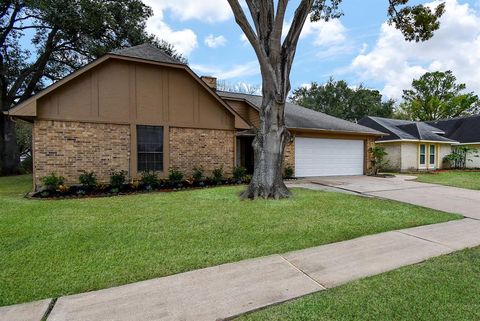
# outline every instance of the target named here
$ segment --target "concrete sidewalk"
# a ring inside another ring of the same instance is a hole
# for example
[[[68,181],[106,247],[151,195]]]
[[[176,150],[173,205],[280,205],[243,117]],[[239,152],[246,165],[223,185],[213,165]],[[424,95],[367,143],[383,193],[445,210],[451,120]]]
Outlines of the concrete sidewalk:
[[[47,321],[140,320],[183,320],[208,321],[229,318],[264,307],[282,302],[339,285],[349,281],[377,274],[423,261],[429,258],[480,245],[480,220],[464,219],[456,221],[378,234],[279,255],[275,255],[212,267],[175,275],[87,293],[62,297],[57,300],[48,316]],[[0,308],[0,321],[38,321],[42,319],[51,300],[45,300],[26,304]]]

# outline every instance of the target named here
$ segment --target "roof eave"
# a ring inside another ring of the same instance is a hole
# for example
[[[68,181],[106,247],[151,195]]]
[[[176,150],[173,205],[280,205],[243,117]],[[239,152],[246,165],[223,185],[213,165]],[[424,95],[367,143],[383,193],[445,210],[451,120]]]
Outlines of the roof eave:
[[[431,140],[413,139],[395,139],[391,140],[382,140],[375,142],[378,143],[383,143],[402,142],[419,142],[432,143],[445,144],[449,144],[453,145],[454,144],[458,144],[458,142],[456,141],[439,141]]]
[[[286,127],[290,130],[298,131],[311,132],[333,133],[335,133],[349,135],[360,135],[369,136],[382,137],[386,135],[388,135],[387,134],[379,132],[374,133],[374,132],[351,131],[343,130],[327,129],[313,128],[292,127],[291,127]]]

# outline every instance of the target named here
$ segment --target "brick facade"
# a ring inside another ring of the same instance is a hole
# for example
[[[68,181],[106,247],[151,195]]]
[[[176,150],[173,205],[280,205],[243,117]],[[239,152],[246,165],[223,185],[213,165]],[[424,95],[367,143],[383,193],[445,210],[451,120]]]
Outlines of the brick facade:
[[[235,132],[226,130],[214,130],[170,127],[169,135],[170,155],[170,167],[178,169],[188,176],[192,174],[193,167],[202,167],[204,171],[205,175],[211,175],[213,170],[217,168],[223,167],[224,175],[231,176],[233,171],[235,150],[234,143]]]
[[[375,137],[370,137],[366,139],[365,144],[365,174],[371,174],[372,172],[372,155],[370,152],[370,148],[373,148],[375,145]]]
[[[287,143],[284,153],[284,166],[288,166],[287,165],[292,167],[295,168],[295,142],[293,141],[294,142]]]
[[[40,178],[53,173],[65,177],[67,185],[78,184],[78,178],[82,170],[95,172],[100,183],[105,183],[109,181],[109,173],[112,169],[129,171],[130,153],[130,125],[125,125],[56,121],[35,121],[33,132],[34,166],[34,178],[36,186],[41,185]]]

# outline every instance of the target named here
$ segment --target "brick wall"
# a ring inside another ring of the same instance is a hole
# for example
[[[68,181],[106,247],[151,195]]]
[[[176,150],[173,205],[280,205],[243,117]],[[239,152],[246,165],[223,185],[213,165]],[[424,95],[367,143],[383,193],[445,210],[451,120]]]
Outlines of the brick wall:
[[[375,145],[375,139],[374,137],[370,137],[366,139],[365,144],[365,174],[371,174],[372,172],[372,155],[370,152],[370,148],[373,148]]]
[[[35,182],[37,186],[41,184],[40,178],[53,172],[65,177],[67,185],[78,184],[78,177],[83,170],[96,172],[99,182],[105,183],[109,181],[109,173],[112,169],[129,171],[130,151],[130,125],[124,125],[53,121],[36,121],[34,125],[34,164]]]
[[[292,142],[287,144],[285,148],[284,155],[284,166],[286,166],[288,165],[294,168],[295,168],[295,145],[294,141]]]
[[[192,174],[193,167],[202,167],[206,175],[211,175],[213,170],[222,166],[226,176],[231,176],[233,171],[234,161],[234,132],[225,130],[212,130],[202,129],[180,128],[171,127],[169,132],[170,152],[170,167],[178,169],[188,176]]]

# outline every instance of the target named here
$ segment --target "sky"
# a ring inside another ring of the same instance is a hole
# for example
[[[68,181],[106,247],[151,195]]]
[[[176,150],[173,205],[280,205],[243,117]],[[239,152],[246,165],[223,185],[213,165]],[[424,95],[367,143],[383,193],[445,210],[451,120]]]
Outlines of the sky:
[[[329,22],[307,22],[302,33],[291,75],[292,89],[313,82],[324,83],[331,77],[337,80],[346,80],[350,86],[363,85],[367,87],[380,90],[385,99],[401,100],[402,90],[410,87],[412,80],[429,71],[452,70],[460,82],[466,83],[468,90],[480,95],[480,0],[444,0],[447,9],[441,20],[441,26],[432,39],[424,43],[406,42],[400,32],[387,24],[387,0],[343,0],[342,7],[345,16]],[[147,23],[148,31],[171,43],[188,59],[190,67],[199,75],[214,76],[233,86],[259,86],[261,82],[259,67],[253,50],[235,21],[226,0],[142,0],[153,9],[154,15]],[[285,25],[287,29],[299,0],[291,0]],[[416,3],[435,5],[440,2],[412,0]]]

